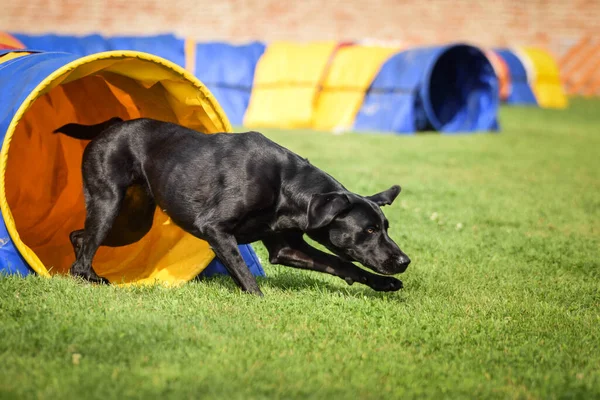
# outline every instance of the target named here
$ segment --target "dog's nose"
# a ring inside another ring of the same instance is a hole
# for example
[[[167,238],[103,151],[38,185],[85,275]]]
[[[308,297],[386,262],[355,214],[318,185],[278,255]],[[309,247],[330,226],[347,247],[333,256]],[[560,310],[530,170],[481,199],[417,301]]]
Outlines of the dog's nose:
[[[402,255],[398,257],[398,265],[400,269],[400,272],[404,272],[406,270],[409,265],[411,261],[409,257],[407,255],[403,254]]]

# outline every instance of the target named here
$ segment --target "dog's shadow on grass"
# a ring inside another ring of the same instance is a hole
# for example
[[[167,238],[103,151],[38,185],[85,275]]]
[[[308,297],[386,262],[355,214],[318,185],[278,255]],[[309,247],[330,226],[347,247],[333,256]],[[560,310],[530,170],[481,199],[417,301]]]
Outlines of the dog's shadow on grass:
[[[386,299],[401,302],[407,301],[402,294],[404,288],[397,292],[379,292],[374,290],[367,286],[357,283],[352,285],[348,285],[341,280],[339,284],[332,283],[324,279],[317,278],[305,273],[291,271],[289,272],[280,272],[263,277],[257,277],[257,281],[260,287],[267,290],[272,289],[283,292],[297,292],[312,291],[321,294],[343,294],[350,297],[361,298]],[[224,286],[232,290],[238,289],[237,287],[229,276],[221,275],[217,275],[210,277],[200,277],[196,278],[197,281]]]

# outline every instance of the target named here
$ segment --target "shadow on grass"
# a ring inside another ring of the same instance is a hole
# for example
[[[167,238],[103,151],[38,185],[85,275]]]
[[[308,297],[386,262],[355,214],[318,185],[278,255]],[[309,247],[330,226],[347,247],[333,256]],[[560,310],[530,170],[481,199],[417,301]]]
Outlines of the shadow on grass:
[[[405,289],[395,292],[378,292],[367,286],[357,283],[348,286],[341,278],[339,284],[334,283],[297,271],[289,270],[291,271],[279,272],[270,274],[266,277],[257,277],[257,281],[261,289],[272,289],[283,292],[300,292],[311,291],[320,294],[343,294],[350,297],[361,298],[371,298],[386,299],[401,302],[407,301],[402,294]],[[235,291],[237,288],[230,276],[216,275],[211,277],[200,277],[195,280],[223,286]]]

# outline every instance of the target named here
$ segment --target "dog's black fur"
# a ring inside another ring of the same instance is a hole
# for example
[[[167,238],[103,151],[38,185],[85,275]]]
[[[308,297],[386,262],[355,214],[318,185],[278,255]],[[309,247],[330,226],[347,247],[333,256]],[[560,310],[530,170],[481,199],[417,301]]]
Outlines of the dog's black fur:
[[[390,275],[404,272],[411,261],[388,235],[388,221],[379,207],[391,204],[401,191],[397,185],[383,192],[365,197],[352,193],[329,175],[312,165],[305,159],[268,139],[258,132],[204,134],[175,124],[145,118],[126,121],[115,118],[96,125],[67,124],[54,131],[76,138],[90,141],[83,154],[82,167],[87,216],[84,229],[72,232],[70,236],[77,257],[69,272],[93,282],[109,283],[106,279],[98,276],[92,268],[92,260],[99,246],[124,246],[140,240],[151,228],[155,210],[158,205],[180,228],[208,242],[239,287],[248,292],[262,295],[255,279],[241,257],[237,245],[261,240],[268,249],[271,263],[324,272],[345,279],[348,283],[359,282],[379,291],[394,291],[402,288],[402,282],[393,277],[373,274],[354,265],[351,261],[356,261],[381,274]],[[322,252],[308,245],[303,238],[304,233],[340,257]]]

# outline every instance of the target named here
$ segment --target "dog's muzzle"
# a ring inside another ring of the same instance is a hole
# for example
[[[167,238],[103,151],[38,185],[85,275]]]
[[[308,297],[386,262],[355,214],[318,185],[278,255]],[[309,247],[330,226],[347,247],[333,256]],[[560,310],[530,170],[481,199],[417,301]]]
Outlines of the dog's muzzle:
[[[400,256],[399,256],[397,261],[398,269],[398,273],[403,273],[408,267],[411,262],[410,258],[406,255],[404,254]]]
[[[409,257],[406,254],[402,254],[398,256],[393,256],[387,259],[387,261],[383,263],[382,267],[375,270],[378,272],[387,275],[393,275],[405,272],[409,265],[411,261]]]

